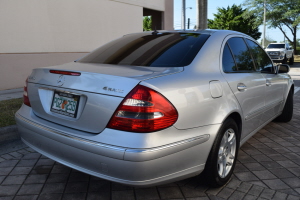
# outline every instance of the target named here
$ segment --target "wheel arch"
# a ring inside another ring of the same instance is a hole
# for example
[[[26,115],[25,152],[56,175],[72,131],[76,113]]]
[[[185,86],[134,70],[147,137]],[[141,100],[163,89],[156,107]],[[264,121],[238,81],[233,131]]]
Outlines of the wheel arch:
[[[294,84],[292,84],[289,91],[293,90],[292,91],[294,94]]]
[[[242,118],[240,114],[241,113],[239,113],[235,111],[235,112],[230,113],[227,117],[226,116],[222,122],[223,125],[225,121],[230,118],[234,120],[237,125],[238,129],[238,133],[237,136],[240,142],[242,130]],[[215,137],[214,141],[215,143],[215,139],[216,139]],[[240,144],[237,145],[240,146]],[[211,152],[211,149],[210,150]]]
[[[240,139],[242,131],[242,120],[241,116],[238,112],[234,112],[232,113],[225,118],[223,122],[227,119],[230,118],[232,118],[236,123],[238,127],[238,133],[239,139]]]
[[[216,137],[210,150],[210,152],[208,156],[206,161],[204,170],[202,173],[208,182],[208,184],[212,186],[213,187],[219,187],[225,184],[229,179],[234,169],[236,162],[240,145],[239,142],[238,142],[241,136],[242,123],[242,119],[240,114],[238,112],[234,112],[230,114],[224,119]],[[228,123],[233,123],[231,122],[235,122],[236,126],[237,126],[238,132],[236,135],[236,139],[237,141],[236,145],[235,160],[232,165],[233,166],[231,170],[231,173],[230,171],[228,177],[221,177],[216,175],[218,172],[214,170],[216,166],[217,167],[215,159],[216,159],[216,148],[219,149],[220,147],[220,139],[224,137],[220,133],[221,130],[225,130],[221,127],[223,126],[226,127],[228,126]]]
[[[289,92],[295,93],[294,92],[294,86],[295,88],[294,83],[291,79],[288,81],[288,83],[286,87],[286,91],[284,91],[283,97],[283,101],[284,101],[282,106],[281,109],[282,110],[286,102],[287,98],[289,94]]]

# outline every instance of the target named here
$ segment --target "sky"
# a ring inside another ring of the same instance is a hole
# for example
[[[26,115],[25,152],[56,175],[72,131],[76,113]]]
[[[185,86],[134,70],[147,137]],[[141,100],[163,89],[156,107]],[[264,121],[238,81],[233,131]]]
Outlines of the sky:
[[[217,9],[218,7],[223,8],[221,7],[227,8],[227,6],[231,6],[234,4],[238,5],[242,4],[245,0],[208,0],[208,19],[214,19],[214,15],[213,14],[217,13]],[[196,24],[196,0],[186,0],[186,24],[189,17],[190,19],[190,28],[193,28]],[[181,20],[182,0],[174,0],[174,28],[177,29],[181,29]],[[284,41],[284,36],[282,32],[278,29],[272,29],[266,28],[266,37],[274,40],[278,42]],[[262,34],[263,30],[263,26],[259,26],[259,30]],[[287,35],[292,39],[290,33]],[[262,39],[258,39],[259,42]],[[189,8],[192,7],[192,9]]]

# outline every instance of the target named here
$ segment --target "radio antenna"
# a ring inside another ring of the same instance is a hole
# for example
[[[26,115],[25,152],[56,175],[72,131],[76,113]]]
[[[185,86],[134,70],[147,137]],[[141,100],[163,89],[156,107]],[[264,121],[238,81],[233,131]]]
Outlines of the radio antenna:
[[[159,33],[156,29],[156,25],[155,28],[155,29],[152,33],[152,35],[157,35]]]

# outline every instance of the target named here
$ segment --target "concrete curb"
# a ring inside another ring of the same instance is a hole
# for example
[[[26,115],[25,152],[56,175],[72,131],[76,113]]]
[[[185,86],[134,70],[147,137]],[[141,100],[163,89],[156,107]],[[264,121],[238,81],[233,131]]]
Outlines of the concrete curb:
[[[4,90],[0,91],[0,101],[4,100],[8,100],[12,99],[21,98],[23,97],[23,88],[15,88],[17,89]]]
[[[17,125],[9,125],[11,126],[1,127],[0,130],[0,144],[1,144],[5,143],[9,141],[16,140],[20,139],[20,136],[18,132]]]
[[[19,92],[23,92],[23,88],[16,88],[14,89],[2,90],[0,91],[0,95],[6,94],[10,94]]]

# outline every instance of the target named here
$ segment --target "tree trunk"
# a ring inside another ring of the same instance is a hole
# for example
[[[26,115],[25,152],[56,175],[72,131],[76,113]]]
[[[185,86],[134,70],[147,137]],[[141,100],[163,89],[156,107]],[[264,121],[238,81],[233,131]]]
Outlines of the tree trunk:
[[[297,26],[294,27],[293,37],[293,41],[294,55],[296,54],[297,48],[296,49],[297,45],[297,36],[296,38],[297,34]]]
[[[207,0],[197,0],[197,29],[207,29],[207,4],[208,4]]]

